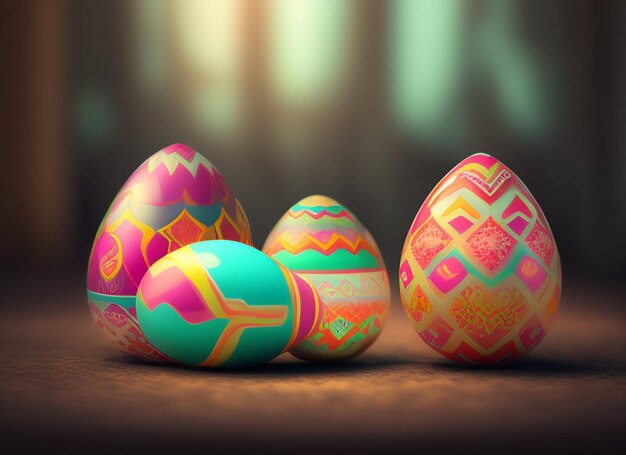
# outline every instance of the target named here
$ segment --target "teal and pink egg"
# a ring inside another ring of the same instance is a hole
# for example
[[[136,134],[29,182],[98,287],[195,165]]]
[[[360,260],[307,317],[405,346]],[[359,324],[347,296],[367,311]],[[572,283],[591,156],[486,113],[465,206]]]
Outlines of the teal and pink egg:
[[[244,210],[229,189],[220,173],[205,157],[183,144],[173,144],[159,151],[146,160],[130,177],[119,191],[102,221],[95,238],[88,264],[88,302],[93,317],[105,335],[123,351],[131,355],[154,360],[169,360],[146,340],[138,323],[135,306],[136,293],[140,282],[149,267],[163,256],[188,244],[211,239],[229,239],[251,244],[250,228]]]
[[[209,367],[235,368],[255,365],[271,359],[305,339],[319,322],[322,310],[320,301],[312,285],[303,278],[293,275],[284,267],[254,248],[239,242],[215,240],[191,244],[169,254],[152,265],[141,282],[137,296],[137,312],[139,321],[148,340],[161,352],[173,359],[188,364]]]

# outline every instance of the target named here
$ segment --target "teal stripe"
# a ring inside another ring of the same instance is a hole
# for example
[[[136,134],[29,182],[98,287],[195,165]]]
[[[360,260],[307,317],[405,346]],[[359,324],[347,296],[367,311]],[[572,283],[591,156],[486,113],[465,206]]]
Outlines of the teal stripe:
[[[329,206],[315,206],[305,205],[298,203],[291,207],[293,211],[297,212],[303,210],[314,211],[312,212],[318,213],[322,211],[327,211],[336,215],[346,208],[341,205]]]
[[[217,221],[222,212],[222,204],[212,204],[214,205],[194,206],[190,205],[186,205],[185,208],[194,218],[202,223],[206,226],[210,227]]]
[[[498,273],[496,277],[492,279],[485,275],[474,267],[461,252],[457,249],[452,250],[447,256],[448,257],[452,256],[459,260],[466,269],[468,273],[477,277],[482,281],[491,287],[493,287],[505,278],[514,273],[517,266],[523,257],[528,255],[538,260],[531,250],[524,248],[517,248],[510,259],[506,268]],[[433,262],[425,271],[426,276],[430,275],[436,266],[438,266],[441,261],[435,262]]]
[[[339,249],[330,255],[326,255],[314,250],[307,250],[295,255],[292,254],[285,250],[279,252],[273,256],[273,259],[284,265],[289,269],[295,271],[301,270],[308,271],[334,271],[360,269],[379,269],[383,266],[376,257],[366,250],[359,251],[356,255],[344,249]]]
[[[114,303],[126,309],[130,309],[135,306],[136,299],[136,295],[128,295],[124,296],[118,295],[111,295],[98,293],[87,289],[88,299],[94,301],[108,303]]]

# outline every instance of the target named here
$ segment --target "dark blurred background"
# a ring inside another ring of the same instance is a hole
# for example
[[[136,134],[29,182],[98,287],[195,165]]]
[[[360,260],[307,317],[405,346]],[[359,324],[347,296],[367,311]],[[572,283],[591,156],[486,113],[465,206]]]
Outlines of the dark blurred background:
[[[494,447],[521,453],[592,453],[624,447],[626,363],[624,326],[626,307],[626,1],[562,0],[353,0],[0,0],[0,109],[2,221],[0,231],[0,410],[0,447],[7,453],[53,452],[58,445],[67,453],[132,453],[202,446],[219,453],[233,446],[243,451],[318,453],[334,448],[382,453],[418,446],[431,453],[494,451]],[[560,249],[564,274],[563,304],[553,332],[529,358],[512,369],[464,369],[445,363],[414,334],[395,297],[386,330],[365,356],[349,363],[328,365],[295,362],[288,354],[267,365],[244,372],[213,372],[133,362],[114,350],[89,320],[84,284],[88,256],[95,232],[111,201],[130,174],[150,155],[174,142],[185,142],[215,163],[249,215],[255,244],[260,248],[274,223],[296,201],[314,192],[331,196],[351,208],[377,239],[390,271],[392,287],[397,296],[397,270],[404,238],[415,215],[430,190],[458,161],[475,152],[489,152],[511,167],[530,188],[548,218]]]
[[[2,282],[22,283],[62,276],[81,283],[94,233],[111,200],[129,175],[151,154],[173,142],[184,142],[204,154],[218,167],[248,213],[256,245],[260,247],[275,222],[295,201],[314,192],[332,196],[352,209],[377,239],[394,280],[405,235],[424,198],[445,173],[466,156],[481,151],[496,155],[522,178],[546,212],[560,249],[566,281],[621,285],[626,266],[626,2],[475,0],[463,1],[213,0],[63,1],[1,1],[0,77],[2,145]]]

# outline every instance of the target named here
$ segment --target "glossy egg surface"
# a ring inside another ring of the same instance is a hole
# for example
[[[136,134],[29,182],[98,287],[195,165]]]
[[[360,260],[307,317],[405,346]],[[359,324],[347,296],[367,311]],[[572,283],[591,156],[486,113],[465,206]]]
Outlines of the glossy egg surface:
[[[273,358],[307,335],[318,321],[320,304],[310,284],[296,280],[288,270],[258,250],[242,243],[222,240],[214,240],[188,245],[162,258],[151,267],[142,280],[137,295],[137,309],[138,319],[148,340],[167,356],[183,363],[208,367],[241,367],[255,365]]]
[[[220,173],[205,157],[183,144],[174,144],[159,151],[146,160],[123,185],[102,221],[94,241],[88,265],[88,301],[91,312],[100,329],[125,353],[147,359],[169,360],[146,340],[138,323],[135,308],[135,299],[138,286],[149,266],[165,255],[191,243],[212,239],[229,239],[251,244],[250,228],[245,213],[237,199],[232,195]]]
[[[400,292],[404,308],[422,339],[431,347],[444,356],[455,361],[472,364],[494,364],[511,362],[523,356],[538,345],[551,327],[560,300],[561,284],[560,260],[554,237],[539,205],[521,180],[501,162],[487,154],[476,154],[459,163],[432,191],[417,214],[405,241],[399,270]]]
[[[306,340],[289,351],[297,357],[307,360],[344,360],[355,357],[367,349],[375,340],[381,331],[388,311],[390,298],[388,274],[381,254],[376,243],[368,231],[347,207],[328,197],[316,195],[307,197],[294,205],[278,222],[266,240],[263,250],[290,270],[307,279],[315,286],[324,304],[324,315],[320,327]]]

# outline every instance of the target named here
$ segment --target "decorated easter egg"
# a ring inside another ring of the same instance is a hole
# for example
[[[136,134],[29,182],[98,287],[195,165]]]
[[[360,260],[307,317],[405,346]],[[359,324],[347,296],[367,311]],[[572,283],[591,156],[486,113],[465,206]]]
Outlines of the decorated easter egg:
[[[328,197],[316,195],[308,197],[295,204],[278,222],[266,240],[263,251],[292,271],[309,280],[317,290],[324,305],[324,314],[321,323],[310,337],[290,350],[293,355],[304,360],[344,360],[357,356],[368,348],[379,335],[388,312],[390,297],[388,274],[382,256],[374,239],[353,213],[336,201]]]
[[[319,322],[321,303],[312,285],[306,280],[291,274],[286,268],[253,247],[233,241],[216,240],[188,245],[167,255],[152,265],[141,281],[137,295],[137,313],[140,324],[148,340],[166,355],[183,363],[209,367],[241,367],[254,365],[272,359],[296,343],[302,342]]]
[[[560,300],[561,280],[560,262],[555,240],[540,206],[520,179],[500,161],[486,154],[477,154],[467,158],[450,171],[432,191],[418,212],[406,238],[400,264],[400,292],[404,308],[421,338],[432,348],[449,359],[467,364],[494,364],[507,363],[520,358],[538,345],[550,329]]]
[[[96,234],[89,261],[87,290],[89,307],[98,326],[123,352],[146,359],[168,360],[145,339],[136,317],[135,300],[137,288],[149,266],[167,254],[191,243],[212,239],[229,239],[251,244],[251,236],[247,218],[239,202],[231,193],[217,169],[203,156],[183,144],[175,144],[162,149],[149,158],[130,176],[113,201]]]

